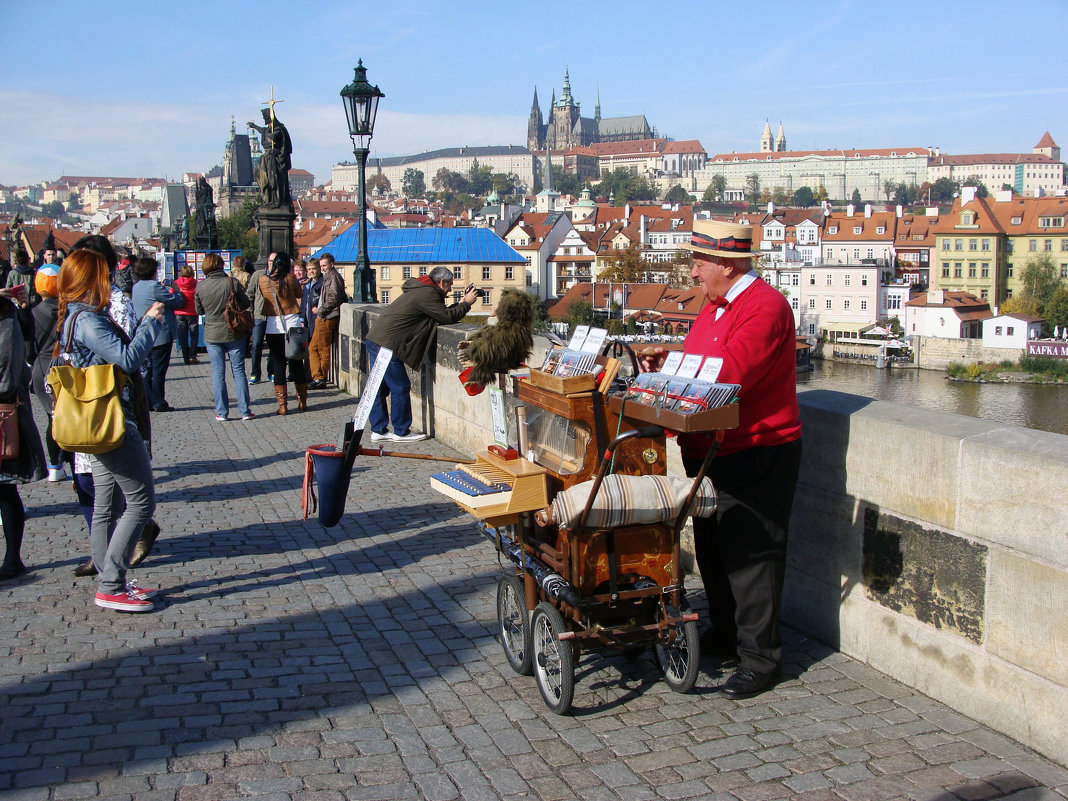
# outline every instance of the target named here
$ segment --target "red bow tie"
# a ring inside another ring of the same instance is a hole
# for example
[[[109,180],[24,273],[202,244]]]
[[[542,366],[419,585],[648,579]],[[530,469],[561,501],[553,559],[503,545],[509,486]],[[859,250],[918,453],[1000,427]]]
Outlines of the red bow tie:
[[[713,310],[723,309],[728,310],[730,309],[730,303],[723,295],[712,298],[710,302]]]

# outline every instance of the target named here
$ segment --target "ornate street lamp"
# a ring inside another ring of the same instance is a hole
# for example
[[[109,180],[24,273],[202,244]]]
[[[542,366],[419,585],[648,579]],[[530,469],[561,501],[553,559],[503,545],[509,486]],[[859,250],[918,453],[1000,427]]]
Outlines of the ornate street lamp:
[[[366,80],[366,69],[360,59],[356,68],[353,82],[342,89],[340,93],[343,101],[350,135],[352,139],[358,170],[358,208],[359,212],[358,245],[353,302],[364,303],[377,302],[376,284],[367,253],[367,234],[365,180],[365,169],[379,101],[384,95],[377,86],[373,86]]]

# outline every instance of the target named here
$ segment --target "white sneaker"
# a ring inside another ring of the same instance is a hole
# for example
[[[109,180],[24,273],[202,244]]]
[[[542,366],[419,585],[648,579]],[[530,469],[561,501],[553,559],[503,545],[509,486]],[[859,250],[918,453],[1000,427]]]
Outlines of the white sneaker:
[[[389,432],[380,434],[376,432],[371,432],[371,441],[375,442],[394,441],[396,436]]]
[[[68,478],[64,466],[60,465],[60,466],[48,468],[48,482],[53,483],[57,483],[65,480]]]
[[[423,433],[412,432],[407,435],[401,436],[394,433],[392,436],[393,441],[398,442],[415,442],[422,441],[427,439],[427,435]]]
[[[153,588],[144,588],[138,586],[136,579],[130,578],[125,585],[125,590],[129,596],[143,600],[149,600],[153,598],[157,595],[157,589]]]

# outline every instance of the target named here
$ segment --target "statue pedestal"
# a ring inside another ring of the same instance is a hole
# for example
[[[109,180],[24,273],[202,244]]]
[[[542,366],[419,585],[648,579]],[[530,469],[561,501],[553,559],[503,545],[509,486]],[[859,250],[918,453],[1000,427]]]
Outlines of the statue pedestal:
[[[295,257],[293,234],[293,224],[296,216],[291,207],[286,208],[266,209],[261,207],[255,211],[255,224],[259,234],[259,255],[255,265],[257,269],[266,269],[268,256],[272,252],[279,252],[287,254],[291,259]]]

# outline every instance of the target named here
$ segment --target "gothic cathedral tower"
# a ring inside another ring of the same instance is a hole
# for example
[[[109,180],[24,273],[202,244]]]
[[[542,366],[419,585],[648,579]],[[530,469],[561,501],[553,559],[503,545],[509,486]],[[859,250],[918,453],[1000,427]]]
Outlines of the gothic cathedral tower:
[[[544,149],[545,133],[545,129],[538,99],[536,87],[535,88],[532,107],[528,121],[527,142],[527,149],[533,151]]]

